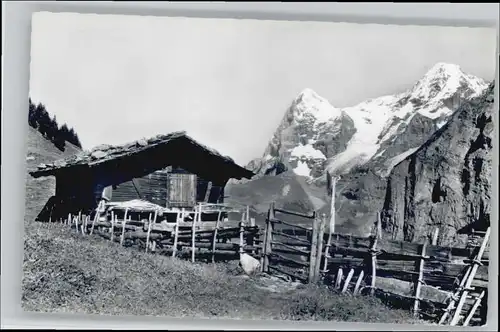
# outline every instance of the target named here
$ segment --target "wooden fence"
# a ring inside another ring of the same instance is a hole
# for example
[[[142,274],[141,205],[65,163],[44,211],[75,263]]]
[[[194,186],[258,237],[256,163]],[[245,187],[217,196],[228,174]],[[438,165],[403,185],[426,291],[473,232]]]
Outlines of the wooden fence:
[[[173,257],[188,256],[194,262],[197,258],[210,261],[238,259],[240,254],[247,253],[255,257],[260,257],[260,247],[254,243],[259,241],[260,231],[253,218],[250,218],[248,208],[240,212],[240,220],[201,221],[203,212],[183,210],[176,213],[175,222],[168,222],[164,219],[160,221],[158,211],[138,210],[114,207],[110,209],[100,205],[93,217],[80,214],[75,216],[70,215],[62,222],[84,234],[95,234],[126,247],[138,247],[148,252],[152,252],[169,255]],[[137,215],[148,215],[147,219],[137,218]]]
[[[383,239],[379,234],[366,238],[346,235],[325,233],[326,220],[325,216],[318,217],[314,213],[310,216],[295,214],[299,217],[311,219],[309,226],[303,224],[299,226],[291,221],[286,222],[275,216],[277,212],[290,215],[294,213],[276,209],[272,203],[268,213],[263,251],[263,262],[262,267],[265,272],[277,271],[299,280],[310,282],[325,281],[342,292],[349,292],[355,295],[368,292],[378,296],[400,307],[405,306],[413,311],[415,315],[436,321],[441,324],[460,325],[481,324],[486,316],[477,310],[481,304],[485,307],[487,295],[489,250],[487,248],[490,230],[484,233],[479,247],[445,247],[426,243],[421,244]],[[277,225],[289,228],[277,230]]]
[[[100,205],[95,216],[68,216],[64,223],[84,234],[96,234],[125,246],[137,246],[148,252],[156,252],[176,257],[187,256],[194,262],[196,258],[208,261],[238,259],[242,253],[247,253],[260,260],[262,272],[277,272],[303,282],[326,282],[343,293],[359,294],[368,293],[381,297],[399,307],[407,307],[417,315],[443,324],[456,325],[475,325],[484,323],[488,285],[489,239],[490,229],[481,234],[480,246],[469,247],[446,247],[427,243],[421,244],[383,239],[377,226],[377,234],[366,238],[325,232],[327,220],[325,215],[319,216],[314,212],[309,215],[278,209],[271,203],[266,220],[265,233],[261,231],[250,216],[248,207],[239,213],[239,220],[233,217],[228,220],[202,221],[202,210],[177,212],[174,222],[160,221],[157,211],[146,211],[147,218],[139,218],[133,209],[107,209]],[[145,211],[139,211],[140,217]]]
[[[304,282],[312,282],[317,274],[316,267],[316,259],[318,252],[317,244],[318,240],[317,227],[318,229],[318,220],[315,212],[310,215],[306,215],[294,212],[274,208],[274,203],[272,203],[266,219],[266,225],[261,262],[262,271],[269,272],[273,270]],[[277,216],[277,214],[292,216],[302,219],[302,223],[290,223]]]

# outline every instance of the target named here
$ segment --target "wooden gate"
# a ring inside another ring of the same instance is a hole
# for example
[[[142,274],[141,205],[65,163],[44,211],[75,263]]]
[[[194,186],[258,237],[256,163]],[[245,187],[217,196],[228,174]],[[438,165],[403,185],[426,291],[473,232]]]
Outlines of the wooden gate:
[[[320,273],[320,262],[323,243],[319,234],[323,234],[326,221],[325,217],[318,219],[315,211],[311,215],[307,215],[275,208],[273,202],[268,212],[268,216],[266,220],[266,229],[263,246],[263,256],[261,262],[263,272],[269,272],[273,270],[304,282],[313,282],[317,280]]]
[[[170,207],[187,208],[191,208],[196,205],[197,189],[197,176],[193,174],[189,174],[169,173],[167,179],[167,206]]]

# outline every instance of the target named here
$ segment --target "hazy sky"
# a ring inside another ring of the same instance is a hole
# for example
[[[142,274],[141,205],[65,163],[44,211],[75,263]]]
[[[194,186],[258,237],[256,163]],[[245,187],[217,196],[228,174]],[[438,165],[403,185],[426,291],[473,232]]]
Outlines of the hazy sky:
[[[306,87],[314,90],[337,107],[352,106],[367,99],[402,91],[410,87],[437,61],[459,64],[464,71],[492,81],[495,74],[496,33],[494,29],[474,28],[368,25],[340,23],[151,17],[110,15],[37,13],[33,17],[30,94],[34,102],[44,102],[50,114],[55,114],[60,124],[64,122],[75,128],[85,149],[100,144],[119,144],[171,131],[184,130],[194,138],[230,156],[243,165],[253,158],[261,156],[269,140],[290,103]]]

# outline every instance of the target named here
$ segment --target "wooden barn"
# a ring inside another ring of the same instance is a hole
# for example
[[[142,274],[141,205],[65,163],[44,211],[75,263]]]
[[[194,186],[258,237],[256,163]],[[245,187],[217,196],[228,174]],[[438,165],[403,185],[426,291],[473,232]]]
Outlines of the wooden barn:
[[[224,187],[229,179],[251,178],[254,173],[238,165],[230,158],[195,141],[184,132],[175,132],[167,135],[159,135],[149,139],[144,139],[128,144],[119,146],[101,145],[88,152],[46,165],[39,165],[37,170],[30,173],[35,178],[50,176],[56,177],[56,189],[55,196],[51,197],[36,219],[40,221],[54,220],[66,217],[68,213],[89,213],[96,208],[99,201],[103,199],[119,202],[141,199],[168,208],[192,208],[199,202],[216,203],[224,203]]]

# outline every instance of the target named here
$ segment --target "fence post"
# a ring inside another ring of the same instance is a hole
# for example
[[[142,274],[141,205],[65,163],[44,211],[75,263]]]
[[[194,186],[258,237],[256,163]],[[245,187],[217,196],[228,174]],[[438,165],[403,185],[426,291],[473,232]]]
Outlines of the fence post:
[[[419,302],[420,298],[421,286],[424,282],[423,274],[425,261],[428,257],[425,254],[426,250],[427,242],[425,242],[422,247],[421,258],[420,257],[419,268],[419,274],[418,279],[416,283],[415,293],[414,312],[414,316],[416,317],[418,316],[419,308]]]
[[[239,254],[241,259],[241,256],[244,252],[244,231],[246,216],[245,217],[246,212],[245,211],[242,215],[239,227]]]
[[[212,242],[212,255],[211,260],[212,258],[212,263],[215,263],[216,245],[218,231],[221,217],[221,212],[219,211],[215,226]]]
[[[273,223],[274,218],[275,220],[275,216],[274,207],[275,203],[273,202],[272,202],[269,209],[268,213],[268,217],[266,220],[266,228],[264,248],[263,257],[263,266],[262,264],[263,271],[268,272],[269,270],[269,257],[272,251],[271,245],[272,241]]]
[[[114,232],[115,218],[113,210],[111,213],[111,228],[110,233],[111,231],[110,237],[110,241],[113,242],[114,240]]]
[[[126,225],[128,211],[128,207],[127,209],[126,207],[124,217],[122,225],[122,232],[120,241],[120,245],[123,245],[124,241]]]
[[[260,260],[261,272],[264,272],[265,270],[266,258],[267,250],[266,245],[267,247],[267,240],[268,232],[269,232],[268,228],[269,220],[268,222],[269,216],[269,210],[265,221],[265,226],[263,240],[261,243],[261,249],[262,247],[260,254]]]
[[[315,216],[313,223],[311,241],[310,257],[309,266],[309,272],[308,281],[309,283],[314,282],[315,278],[316,264],[317,248],[318,234],[319,222],[317,217]]]
[[[371,289],[370,291],[371,295],[375,295],[376,275],[376,269],[377,253],[378,253],[376,248],[377,246],[378,239],[381,234],[378,233],[381,229],[381,220],[380,213],[378,213],[377,216],[377,222],[374,240],[372,245],[370,249],[371,255],[371,265],[372,269],[371,282]]]
[[[199,210],[197,213],[195,209],[195,213],[192,224],[192,235],[191,254],[191,260],[193,264],[195,261],[195,254],[196,246],[195,248],[196,232],[196,222],[198,221],[198,217],[201,221],[201,203],[199,206]]]
[[[323,269],[323,273],[325,273],[327,272],[328,262],[329,258],[331,257],[330,254],[331,243],[333,234],[330,230],[327,242],[325,247],[324,256],[325,256],[324,260]]]
[[[178,211],[176,218],[176,222],[174,230],[174,239],[172,251],[172,257],[176,257],[178,241],[179,226],[179,222],[184,221],[184,208],[180,211]]]
[[[435,232],[434,230],[432,241],[432,245],[437,245],[438,237],[439,233],[439,229],[440,228],[436,227]]]
[[[256,239],[255,230],[255,220],[254,218],[250,218],[246,220],[248,221],[250,227],[249,231],[247,235],[247,239],[246,241],[247,245],[254,247],[255,243],[255,237]],[[256,254],[256,252],[253,248],[251,251],[252,254]]]
[[[324,236],[326,225],[326,215],[322,214],[321,220],[318,233],[317,254],[315,266],[314,279],[315,282],[319,280],[321,267],[321,260],[323,252],[323,248]],[[326,261],[327,259],[326,254],[324,260]]]
[[[146,251],[147,253],[150,240],[150,235],[152,227],[152,225],[156,223],[157,218],[158,214],[158,210],[155,209],[154,216],[152,220],[150,217],[149,221],[147,235],[146,242],[146,246],[145,253]]]
[[[81,225],[79,224],[80,225],[80,229],[81,229],[83,235],[83,224],[84,222],[81,217],[82,214],[81,211],[79,211],[78,216],[79,223],[81,220],[82,224]],[[78,228],[77,231],[78,233]]]
[[[87,228],[88,216],[84,215],[82,217],[83,224],[82,222],[82,234],[84,234],[84,236],[87,232]]]

